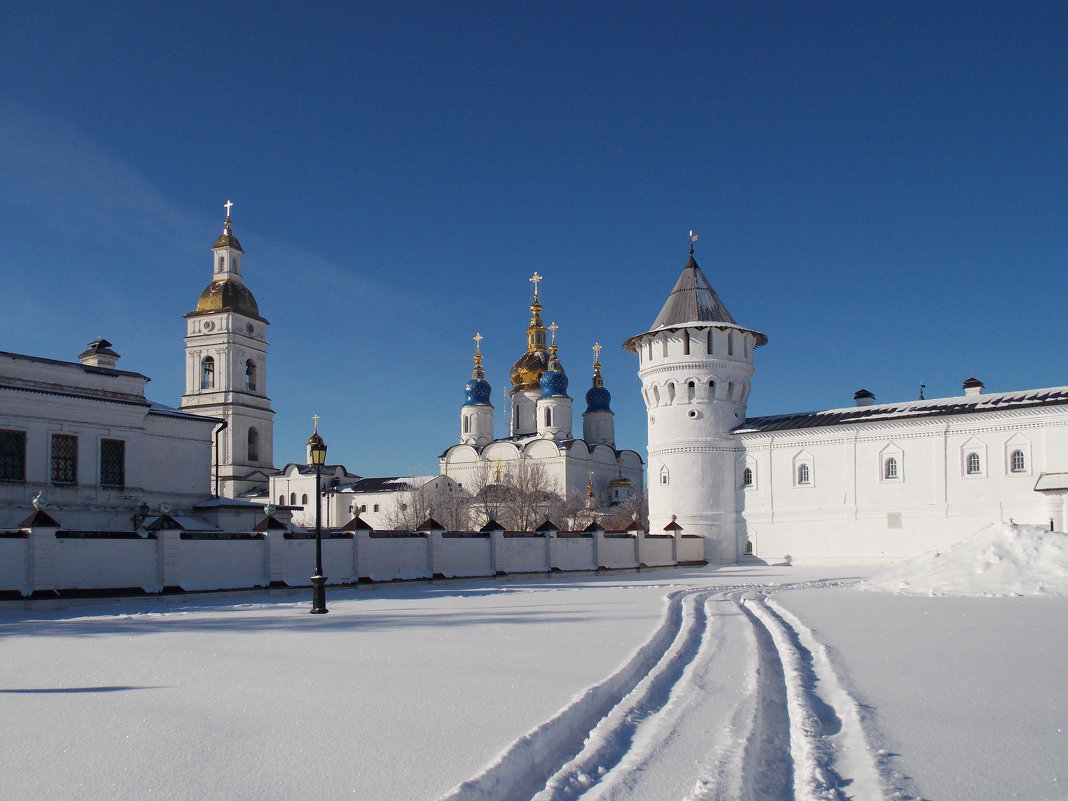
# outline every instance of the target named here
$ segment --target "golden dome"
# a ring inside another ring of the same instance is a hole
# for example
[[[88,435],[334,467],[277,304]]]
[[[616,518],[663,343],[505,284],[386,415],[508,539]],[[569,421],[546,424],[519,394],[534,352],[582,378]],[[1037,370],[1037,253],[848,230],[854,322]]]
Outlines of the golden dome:
[[[526,353],[516,361],[511,369],[510,376],[514,391],[520,391],[540,389],[540,379],[548,368],[548,356],[545,351],[534,350]]]
[[[212,282],[202,293],[197,303],[195,313],[231,311],[255,318],[260,319],[258,305],[252,293],[241,283],[232,279],[226,279]]]

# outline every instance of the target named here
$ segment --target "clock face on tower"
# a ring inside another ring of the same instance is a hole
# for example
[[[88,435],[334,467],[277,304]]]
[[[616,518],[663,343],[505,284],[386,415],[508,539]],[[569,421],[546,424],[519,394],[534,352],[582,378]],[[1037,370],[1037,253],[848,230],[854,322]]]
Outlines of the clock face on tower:
[[[247,331],[250,335],[254,333],[254,328],[253,324],[249,323],[246,325]]]
[[[209,320],[203,323],[203,330],[209,332],[213,330],[215,326],[213,322]]]

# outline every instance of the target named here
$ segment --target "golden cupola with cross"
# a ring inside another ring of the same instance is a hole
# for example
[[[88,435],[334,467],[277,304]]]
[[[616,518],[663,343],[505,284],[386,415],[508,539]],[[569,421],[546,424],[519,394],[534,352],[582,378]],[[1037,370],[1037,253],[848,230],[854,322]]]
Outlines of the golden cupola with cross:
[[[534,287],[533,301],[530,307],[531,317],[527,330],[527,351],[513,364],[510,374],[513,394],[519,392],[539,390],[541,377],[548,368],[549,358],[546,342],[546,331],[541,316],[542,307],[539,301],[538,283],[543,279],[536,271],[530,280]]]

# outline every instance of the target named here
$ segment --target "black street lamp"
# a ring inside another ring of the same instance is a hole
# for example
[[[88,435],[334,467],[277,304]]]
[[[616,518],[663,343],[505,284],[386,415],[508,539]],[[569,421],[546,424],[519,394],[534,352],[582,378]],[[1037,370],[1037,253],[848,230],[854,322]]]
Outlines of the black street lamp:
[[[327,447],[323,440],[318,434],[316,425],[315,430],[308,441],[308,450],[312,466],[315,471],[316,478],[315,497],[315,528],[316,556],[315,573],[311,578],[313,590],[313,604],[311,614],[325,614],[329,611],[326,607],[325,598],[325,586],[326,578],[323,574],[322,561],[321,518],[321,476],[326,457]]]

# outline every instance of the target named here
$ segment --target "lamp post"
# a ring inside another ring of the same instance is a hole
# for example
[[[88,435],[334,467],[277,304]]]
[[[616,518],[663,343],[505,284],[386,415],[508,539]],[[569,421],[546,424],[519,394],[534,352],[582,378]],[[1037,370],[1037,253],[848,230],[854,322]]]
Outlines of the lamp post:
[[[326,578],[323,574],[322,561],[321,518],[321,476],[326,457],[327,447],[323,440],[317,433],[317,419],[315,429],[308,441],[308,453],[316,475],[315,498],[315,536],[316,548],[315,573],[311,578],[313,590],[313,604],[311,614],[325,614],[329,611],[326,607],[325,598],[325,586]]]

